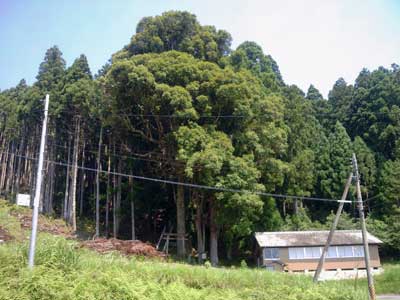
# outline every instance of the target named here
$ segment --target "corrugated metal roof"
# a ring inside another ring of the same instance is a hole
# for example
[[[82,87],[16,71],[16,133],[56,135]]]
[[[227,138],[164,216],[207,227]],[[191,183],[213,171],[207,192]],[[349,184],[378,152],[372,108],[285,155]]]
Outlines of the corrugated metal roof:
[[[255,237],[260,247],[280,247],[303,246],[320,246],[325,244],[328,236],[329,231],[283,231],[281,232],[259,232],[255,233]],[[360,230],[336,230],[333,236],[331,245],[355,245],[362,244],[362,234]],[[382,244],[383,242],[376,237],[368,233],[368,240],[369,244]]]

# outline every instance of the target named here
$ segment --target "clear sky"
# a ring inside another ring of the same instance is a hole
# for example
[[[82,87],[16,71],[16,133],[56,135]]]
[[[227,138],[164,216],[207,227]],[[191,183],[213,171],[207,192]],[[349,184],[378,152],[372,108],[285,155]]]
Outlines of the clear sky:
[[[46,49],[57,44],[63,53],[68,65],[82,53],[87,55],[93,74],[97,71],[113,53],[129,42],[139,20],[145,16],[157,15],[167,10],[187,10],[197,15],[202,24],[214,25],[218,28],[227,30],[233,35],[233,48],[245,40],[253,40],[260,44],[266,53],[271,54],[279,64],[285,83],[296,84],[305,91],[311,82],[326,95],[336,80],[340,77],[351,83],[363,67],[374,69],[381,65],[387,67],[394,63],[400,64],[400,0],[208,0],[149,0],[145,1],[125,0],[0,0],[0,89],[8,88],[17,84],[20,79],[25,78],[29,84],[33,83]]]

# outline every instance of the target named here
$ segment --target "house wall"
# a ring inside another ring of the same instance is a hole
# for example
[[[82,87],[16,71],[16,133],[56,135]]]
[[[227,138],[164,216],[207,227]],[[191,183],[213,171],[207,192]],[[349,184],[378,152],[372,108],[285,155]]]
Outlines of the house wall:
[[[279,261],[286,265],[283,267],[281,267],[276,260],[265,260],[261,259],[264,266],[274,266],[274,270],[297,271],[303,271],[307,270],[312,271],[316,270],[318,263],[319,259],[289,259],[289,248],[279,248]],[[348,269],[361,269],[365,267],[364,257],[353,257],[349,258],[325,258],[324,268],[325,270]],[[369,245],[371,268],[377,268],[381,266],[379,254],[377,245]]]

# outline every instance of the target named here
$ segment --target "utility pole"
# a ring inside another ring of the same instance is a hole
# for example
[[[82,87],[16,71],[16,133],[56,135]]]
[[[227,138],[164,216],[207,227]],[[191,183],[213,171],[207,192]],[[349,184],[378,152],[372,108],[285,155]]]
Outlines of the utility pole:
[[[317,282],[324,265],[326,254],[331,243],[333,238],[334,232],[336,229],[341,214],[343,209],[343,207],[346,202],[345,200],[346,200],[351,183],[353,178],[353,174],[351,173],[350,173],[345,186],[336,215],[334,220],[331,226],[327,241],[322,251],[318,265],[317,269],[315,272],[313,280],[315,282]]]
[[[364,210],[361,192],[360,184],[360,180],[357,161],[355,153],[353,153],[353,158],[352,156],[354,174],[356,182],[357,204],[359,212],[361,225],[363,242],[364,248],[364,253],[365,265],[367,274],[369,294],[370,300],[375,300],[376,298],[373,277],[371,273],[370,260],[368,238],[365,221]]]
[[[44,116],[42,130],[39,159],[37,173],[37,178],[33,205],[32,224],[32,229],[30,242],[29,255],[29,259],[28,263],[30,268],[33,268],[34,264],[34,260],[36,240],[37,233],[38,219],[39,206],[40,200],[43,170],[44,155],[47,130],[47,124],[49,101],[49,96],[47,93],[45,100]]]

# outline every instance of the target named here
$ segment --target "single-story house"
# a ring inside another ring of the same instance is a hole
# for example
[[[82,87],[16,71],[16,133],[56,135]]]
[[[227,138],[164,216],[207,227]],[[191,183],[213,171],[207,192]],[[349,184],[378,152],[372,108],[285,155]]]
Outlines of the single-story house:
[[[330,231],[288,231],[286,232],[261,232],[255,233],[255,237],[257,244],[257,251],[258,265],[266,268],[271,271],[300,272],[312,272],[316,270],[322,251]],[[364,252],[361,230],[336,230],[333,236],[332,242],[327,253],[324,265],[324,270],[329,271],[336,271],[349,270],[353,271],[365,269]],[[378,247],[383,242],[376,237],[368,233],[368,238],[371,267],[375,270],[380,270],[381,266]]]

